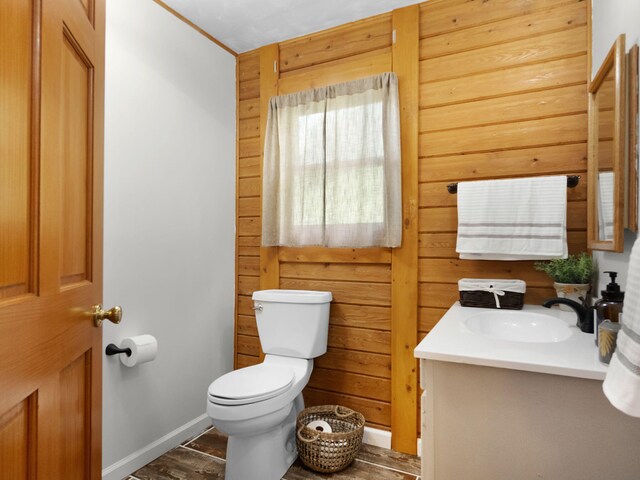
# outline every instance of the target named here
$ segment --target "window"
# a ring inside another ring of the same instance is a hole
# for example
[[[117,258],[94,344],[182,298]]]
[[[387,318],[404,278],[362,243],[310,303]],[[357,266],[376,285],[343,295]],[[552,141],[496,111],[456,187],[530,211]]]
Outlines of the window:
[[[263,245],[352,247],[399,246],[401,238],[400,144],[397,81],[393,73],[386,74],[319,89],[271,98],[267,127],[263,179]]]

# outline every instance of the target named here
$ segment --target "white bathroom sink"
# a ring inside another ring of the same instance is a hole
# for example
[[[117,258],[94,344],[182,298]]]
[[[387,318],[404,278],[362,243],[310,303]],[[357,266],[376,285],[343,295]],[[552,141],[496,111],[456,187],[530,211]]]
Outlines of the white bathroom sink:
[[[495,311],[478,313],[466,318],[465,325],[471,332],[493,338],[515,342],[538,343],[557,343],[568,339],[574,333],[567,322],[553,316],[530,312],[518,311],[497,310]]]

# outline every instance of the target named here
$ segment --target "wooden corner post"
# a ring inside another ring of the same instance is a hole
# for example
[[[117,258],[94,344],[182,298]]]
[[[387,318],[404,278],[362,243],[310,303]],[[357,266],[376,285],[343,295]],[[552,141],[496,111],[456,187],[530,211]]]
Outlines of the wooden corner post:
[[[261,166],[260,170],[262,179],[264,155],[264,149],[269,102],[270,98],[278,94],[279,60],[279,48],[278,44],[271,44],[260,49],[260,134],[261,156]],[[279,288],[279,272],[278,251],[278,247],[260,247],[260,289],[275,289]],[[262,187],[261,189],[261,202],[262,200]]]
[[[419,69],[419,24],[420,10],[417,4],[393,11],[392,21],[394,34],[393,53],[393,70],[398,76],[401,132],[403,229],[402,246],[392,250],[392,297],[391,316],[392,388],[391,414],[392,446],[394,450],[412,454],[417,452],[417,362],[412,353],[417,343],[418,317],[418,133]]]
[[[279,64],[279,44],[272,44],[260,48],[260,141],[261,155],[260,166],[261,180],[263,173],[264,149],[269,103],[270,98],[278,94]],[[264,247],[260,246],[260,290],[279,288],[279,270],[278,247]],[[260,349],[260,362],[264,358],[264,354]],[[262,185],[260,191],[260,202],[262,206]]]

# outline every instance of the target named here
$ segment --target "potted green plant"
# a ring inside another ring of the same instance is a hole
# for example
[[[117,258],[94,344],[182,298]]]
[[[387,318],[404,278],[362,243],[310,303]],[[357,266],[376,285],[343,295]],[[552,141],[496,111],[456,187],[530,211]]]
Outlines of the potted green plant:
[[[581,303],[580,297],[586,298],[591,289],[591,282],[594,272],[593,260],[589,254],[583,253],[576,255],[570,255],[565,259],[554,259],[547,262],[535,262],[535,269],[546,273],[550,278],[554,280],[554,286],[558,297],[570,299]],[[570,308],[562,305],[559,307],[564,310],[570,310]]]

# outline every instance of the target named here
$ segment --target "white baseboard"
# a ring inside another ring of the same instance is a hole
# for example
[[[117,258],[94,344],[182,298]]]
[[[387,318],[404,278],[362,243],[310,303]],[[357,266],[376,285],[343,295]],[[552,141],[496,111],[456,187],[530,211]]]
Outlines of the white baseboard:
[[[391,432],[370,427],[365,426],[364,430],[363,439],[363,443],[370,445],[377,446],[382,448],[391,449]],[[421,438],[417,438],[417,455],[421,458],[421,452],[422,442]]]
[[[115,463],[107,467],[102,470],[102,480],[121,480],[191,437],[196,435],[211,425],[211,421],[207,414],[203,414],[195,419],[165,435],[159,439]]]
[[[364,429],[363,439],[363,443],[370,445],[388,449],[392,448],[391,447],[391,432],[365,426]]]

